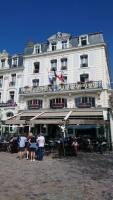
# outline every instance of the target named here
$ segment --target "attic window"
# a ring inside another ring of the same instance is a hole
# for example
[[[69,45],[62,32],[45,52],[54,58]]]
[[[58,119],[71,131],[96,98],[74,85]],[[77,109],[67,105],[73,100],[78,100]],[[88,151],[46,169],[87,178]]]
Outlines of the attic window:
[[[84,35],[86,36],[80,36],[79,38],[79,42],[78,46],[84,46],[89,44],[88,39],[88,35]]]

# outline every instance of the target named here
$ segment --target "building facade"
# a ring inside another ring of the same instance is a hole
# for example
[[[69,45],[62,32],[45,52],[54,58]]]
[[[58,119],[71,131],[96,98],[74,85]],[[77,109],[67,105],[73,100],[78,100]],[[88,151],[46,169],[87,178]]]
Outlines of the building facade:
[[[109,144],[110,142],[110,129],[108,91],[107,85],[111,82],[107,46],[103,38],[103,33],[99,33],[87,34],[76,37],[73,37],[69,34],[59,32],[47,39],[47,42],[34,44],[31,40],[27,45],[22,56],[23,62],[22,66],[18,68],[18,73],[17,77],[21,75],[20,81],[15,88],[15,94],[17,94],[15,101],[18,101],[18,116],[13,121],[14,116],[10,120],[6,120],[6,124],[25,124],[29,122],[29,126],[34,126],[35,132],[39,133],[41,130],[46,135],[51,135],[52,137],[56,137],[58,133],[58,125],[63,125],[67,128],[66,136],[72,136],[84,134],[92,132],[95,137],[102,136],[109,138]],[[4,69],[3,73],[7,73],[8,69]],[[10,71],[9,78],[13,72]],[[11,60],[9,65],[10,67],[12,62]],[[10,86],[8,90],[10,93]],[[16,109],[14,114],[17,113]],[[9,58],[13,60],[13,57]],[[6,97],[6,99],[10,97]]]

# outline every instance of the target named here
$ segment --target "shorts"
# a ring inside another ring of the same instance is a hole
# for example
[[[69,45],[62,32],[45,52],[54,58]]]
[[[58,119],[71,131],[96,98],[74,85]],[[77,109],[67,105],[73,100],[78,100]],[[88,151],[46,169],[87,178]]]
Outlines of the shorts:
[[[36,151],[36,148],[29,148],[30,153],[32,150],[32,152]]]
[[[20,147],[19,151],[23,152],[24,150],[25,152],[25,147]]]

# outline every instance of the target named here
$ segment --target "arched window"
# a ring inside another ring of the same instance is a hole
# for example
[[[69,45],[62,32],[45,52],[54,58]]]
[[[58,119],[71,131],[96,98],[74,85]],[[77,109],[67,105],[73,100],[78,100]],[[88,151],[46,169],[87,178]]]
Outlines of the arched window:
[[[95,107],[95,98],[91,97],[78,97],[80,98],[76,98],[75,101],[75,107],[85,107],[83,108],[88,107]]]
[[[58,98],[50,100],[50,108],[60,108],[67,107],[67,99],[61,98]]]
[[[15,115],[11,112],[8,112],[6,115],[6,117],[13,117]]]

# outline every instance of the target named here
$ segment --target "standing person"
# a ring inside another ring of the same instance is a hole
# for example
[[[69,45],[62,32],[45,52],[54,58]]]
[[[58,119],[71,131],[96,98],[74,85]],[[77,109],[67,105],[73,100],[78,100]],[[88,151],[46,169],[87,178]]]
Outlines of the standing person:
[[[27,140],[25,132],[21,137],[20,135],[19,143],[20,147],[19,151],[20,159],[24,158],[23,157],[23,153],[25,150],[25,143]]]
[[[36,141],[36,137],[32,135],[31,139],[29,139],[30,147],[29,147],[31,159],[31,161],[35,161],[35,153],[37,148]]]
[[[37,140],[38,144],[39,160],[40,161],[44,160],[43,159],[43,155],[44,149],[45,139],[43,135],[42,134],[41,132],[40,135]]]
[[[30,145],[29,141],[33,135],[32,133],[29,133],[29,135],[27,139],[27,143],[28,141],[27,145],[26,149],[27,147],[27,156],[26,160],[30,159],[30,148],[29,150]]]
[[[76,139],[75,138],[72,144],[72,146],[74,146],[75,155],[77,155],[78,148],[77,148],[79,145]]]

